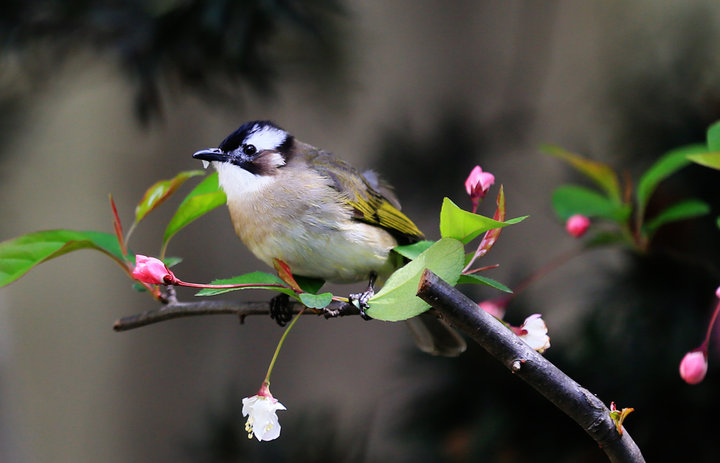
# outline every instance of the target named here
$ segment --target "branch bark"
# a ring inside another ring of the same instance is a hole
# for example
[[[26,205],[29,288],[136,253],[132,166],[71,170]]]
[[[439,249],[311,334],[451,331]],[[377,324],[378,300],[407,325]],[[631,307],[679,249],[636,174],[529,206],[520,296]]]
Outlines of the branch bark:
[[[443,319],[473,339],[515,374],[529,384],[582,427],[598,444],[612,463],[645,462],[641,452],[627,431],[618,434],[614,421],[610,418],[610,411],[601,400],[564,373],[553,364],[531,348],[496,319],[484,311],[479,309],[476,303],[427,269],[421,279],[417,295],[431,305]]]
[[[113,325],[113,330],[118,332],[125,331],[173,319],[195,316],[216,315],[237,315],[242,323],[246,316],[255,315],[270,315],[270,305],[268,301],[262,302],[236,302],[224,300],[203,300],[191,302],[180,302],[171,298],[168,303],[157,309],[150,310],[118,319]],[[325,313],[327,319],[336,316],[355,315],[360,313],[356,307],[350,304],[333,301],[327,308]],[[296,315],[305,307],[299,302],[291,300],[289,309]],[[303,314],[316,315],[321,312],[313,310],[306,310]]]

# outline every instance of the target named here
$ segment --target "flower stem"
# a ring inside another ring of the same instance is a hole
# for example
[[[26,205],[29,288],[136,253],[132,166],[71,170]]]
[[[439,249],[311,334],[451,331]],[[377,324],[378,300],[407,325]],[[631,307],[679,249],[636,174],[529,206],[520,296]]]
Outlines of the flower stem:
[[[221,284],[217,285],[209,284],[204,284],[185,282],[175,278],[171,283],[177,286],[182,286],[195,288],[212,289],[230,289],[253,288],[282,288],[287,289],[285,285],[270,283],[258,283],[236,284]]]
[[[270,381],[270,377],[281,348],[288,334],[305,310],[307,308],[303,308],[293,319],[289,325],[288,325],[280,339],[274,353],[267,371],[264,382],[269,388]]]
[[[709,323],[705,339],[704,340],[700,347],[703,352],[707,353],[709,342],[713,329],[714,324],[718,317],[718,313],[720,312],[720,303],[718,303],[716,307]]]
[[[558,255],[527,277],[513,288],[513,296],[515,296],[523,291],[532,284],[571,260],[586,251],[588,249],[582,248],[584,249],[574,250]]]
[[[124,239],[125,247],[127,247],[127,244],[135,229],[137,225],[137,222],[133,222],[127,232]]]

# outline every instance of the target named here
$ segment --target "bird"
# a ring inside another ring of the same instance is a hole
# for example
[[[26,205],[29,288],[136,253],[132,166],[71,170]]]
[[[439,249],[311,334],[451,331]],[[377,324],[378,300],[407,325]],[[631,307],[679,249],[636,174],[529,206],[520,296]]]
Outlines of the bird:
[[[217,148],[202,149],[193,154],[193,158],[203,161],[204,167],[212,166],[217,172],[219,185],[226,194],[228,210],[235,232],[248,249],[261,261],[272,267],[275,258],[285,262],[295,275],[337,283],[369,282],[368,291],[350,296],[359,300],[361,310],[373,293],[375,281],[382,282],[405,262],[401,255],[390,251],[398,245],[411,244],[424,239],[423,233],[401,210],[401,206],[390,186],[371,170],[361,172],[332,153],[303,142],[270,120],[257,120],[242,124],[222,141]],[[436,317],[426,312],[407,321],[420,350],[436,355],[457,356],[466,349],[465,341],[457,332]]]

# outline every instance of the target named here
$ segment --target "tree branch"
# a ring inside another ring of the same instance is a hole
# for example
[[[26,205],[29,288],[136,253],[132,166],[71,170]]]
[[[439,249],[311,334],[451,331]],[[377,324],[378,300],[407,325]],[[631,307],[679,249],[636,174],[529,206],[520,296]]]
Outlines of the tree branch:
[[[270,305],[269,301],[261,302],[240,302],[217,300],[202,300],[191,302],[180,302],[171,297],[168,303],[157,309],[150,310],[118,319],[113,325],[113,330],[118,332],[125,331],[173,319],[193,316],[216,315],[225,315],[229,314],[238,316],[242,324],[245,317],[251,315],[270,315]],[[350,304],[334,301],[322,312],[315,310],[307,310],[303,313],[310,315],[325,314],[326,318],[332,318],[337,316],[354,315],[359,314],[358,308]],[[294,314],[298,313],[305,307],[299,302],[291,300],[288,309]]]
[[[599,445],[612,463],[645,462],[640,450],[627,432],[618,433],[614,422],[610,417],[610,411],[599,398],[570,378],[553,364],[531,348],[496,319],[481,309],[470,299],[427,269],[421,279],[417,295],[437,310],[442,318],[469,336],[514,373],[533,387],[557,407],[579,424]]]

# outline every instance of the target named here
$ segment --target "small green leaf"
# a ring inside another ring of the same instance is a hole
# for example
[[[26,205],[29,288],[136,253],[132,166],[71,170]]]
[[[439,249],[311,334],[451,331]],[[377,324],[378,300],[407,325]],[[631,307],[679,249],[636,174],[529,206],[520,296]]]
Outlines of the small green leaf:
[[[367,315],[377,319],[388,321],[395,321],[407,319],[417,315],[427,310],[430,306],[416,296],[421,276],[425,269],[429,269],[451,285],[455,285],[463,268],[464,252],[462,243],[456,239],[448,238],[443,238],[418,256],[412,261],[396,271],[389,277],[385,285],[369,302],[370,308],[366,310]]]
[[[493,279],[481,276],[477,274],[464,274],[466,275],[461,275],[458,281],[458,284],[482,284],[499,290],[508,293],[513,293],[513,291],[509,288],[503,284]]]
[[[300,293],[299,296],[300,301],[308,308],[316,308],[318,309],[326,307],[332,300],[333,295],[330,293],[323,293],[318,295],[310,293]]]
[[[141,293],[147,292],[147,288],[142,284],[138,282],[134,282],[131,287],[135,291]]]
[[[520,222],[528,216],[520,217],[502,222],[494,220],[490,218],[463,210],[453,203],[447,196],[443,201],[441,212],[440,225],[440,230],[442,238],[454,238],[461,241],[463,244],[467,244],[480,234],[492,229],[500,228]]]
[[[120,247],[114,234],[91,231],[79,231],[59,229],[35,232],[11,239],[0,243],[0,288],[18,279],[35,266],[51,259],[79,249],[94,249],[102,252],[122,264],[124,260]]]
[[[321,279],[308,277],[298,276],[294,276],[295,280],[299,286],[303,291],[315,294],[321,289],[325,282],[325,281]]]
[[[271,284],[284,285],[284,283],[278,276],[265,272],[253,272],[226,279],[215,280],[210,283],[213,285],[233,285],[240,284],[263,285]],[[261,286],[248,286],[250,287],[232,288],[204,288],[194,295],[199,296],[213,296],[237,290],[256,289],[263,289],[281,292],[296,298],[296,293],[287,287],[281,288]]]
[[[623,423],[629,414],[634,411],[634,408],[624,408],[621,410],[617,410],[613,402],[611,405],[610,417],[613,421],[615,423],[616,429],[619,435],[623,435]]]
[[[638,217],[643,218],[647,204],[651,196],[660,182],[672,174],[690,163],[688,156],[707,152],[707,148],[703,145],[696,144],[682,147],[672,150],[660,157],[641,177],[638,183],[637,188],[636,195],[638,207]]]
[[[712,152],[716,152],[720,151],[720,120],[711,125],[708,129],[706,137],[707,144],[708,150]]]
[[[226,203],[226,197],[224,192],[219,189],[217,173],[216,172],[208,176],[191,191],[181,203],[176,212],[168,224],[164,233],[163,240],[163,248],[165,248],[170,239],[180,230],[196,219],[222,205]]]
[[[688,155],[687,158],[692,161],[698,164],[715,169],[720,170],[720,152],[715,151],[711,152]]]
[[[181,172],[171,179],[158,181],[147,190],[141,200],[136,207],[135,212],[135,224],[139,223],[146,215],[157,207],[170,197],[186,180],[192,177],[200,175],[204,175],[204,171],[199,170]]]
[[[718,218],[716,220],[716,224],[719,229],[720,229],[720,216],[718,216]]]
[[[558,158],[566,162],[580,172],[588,177],[605,191],[606,191],[610,199],[616,202],[621,202],[621,192],[618,177],[612,168],[606,164],[585,158],[577,154],[568,151],[561,147],[553,145],[544,145],[539,149],[543,152]]]
[[[183,261],[183,258],[179,257],[166,257],[163,259],[163,263],[169,268],[170,268],[178,264]]]
[[[411,260],[415,259],[415,258],[430,247],[436,242],[433,241],[424,240],[408,245],[397,246],[392,250],[405,257]]]
[[[691,199],[672,205],[647,222],[645,229],[648,234],[652,234],[661,226],[670,222],[688,219],[704,215],[710,213],[710,207],[704,202],[699,200]]]
[[[564,185],[555,189],[552,196],[552,204],[555,211],[559,218],[564,221],[574,214],[581,214],[590,217],[600,217],[619,222],[624,222],[628,217],[630,210],[628,206],[611,200],[607,197],[596,191],[588,188],[572,185]]]

